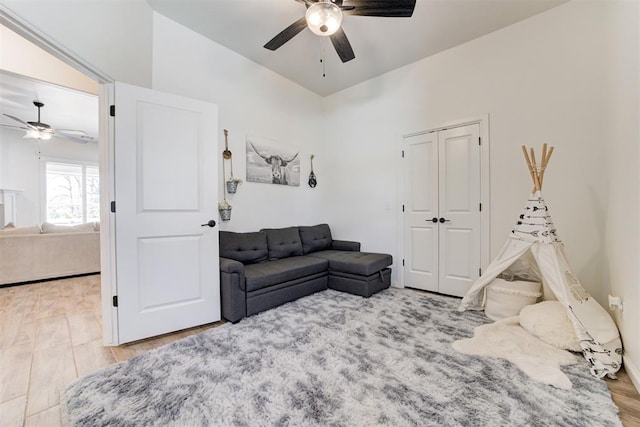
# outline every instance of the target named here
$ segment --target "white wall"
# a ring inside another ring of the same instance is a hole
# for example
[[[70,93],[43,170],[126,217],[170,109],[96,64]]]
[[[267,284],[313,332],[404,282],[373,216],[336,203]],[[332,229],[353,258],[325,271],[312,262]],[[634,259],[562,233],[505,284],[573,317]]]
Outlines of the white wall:
[[[396,193],[397,179],[396,165],[398,140],[402,134],[423,130],[456,120],[486,114],[490,114],[491,199],[491,251],[493,257],[502,245],[526,199],[531,183],[520,149],[522,143],[539,149],[544,141],[556,147],[545,181],[545,195],[561,237],[566,242],[569,259],[586,288],[601,301],[606,293],[603,274],[605,197],[607,184],[603,176],[605,148],[602,139],[603,12],[604,4],[577,2],[564,5],[473,41],[381,76],[326,98],[326,124],[325,151],[333,155],[326,160],[333,166],[324,196],[327,203],[342,207],[331,212],[330,221],[339,232],[349,231],[368,249],[396,253],[396,221],[400,199]],[[397,208],[392,211],[384,210],[389,201]]]
[[[29,23],[50,38],[83,60],[115,80],[150,88],[151,82],[152,12],[150,6],[143,0],[97,0],[85,1],[63,0],[50,1],[40,0],[0,0],[0,5]]]
[[[605,242],[606,254],[604,270],[609,274],[606,283],[610,284],[610,293],[623,297],[624,311],[615,315],[622,334],[626,353],[625,360],[626,368],[640,390],[640,272],[638,267],[640,258],[639,238],[640,202],[639,148],[640,134],[640,54],[639,50],[640,42],[640,8],[638,2],[620,2],[612,5],[606,11],[605,20],[611,24],[605,39],[605,69],[603,109],[603,137],[601,142],[607,149],[609,179],[607,188]]]
[[[229,148],[233,155],[235,177],[244,180],[235,195],[226,196],[233,208],[231,221],[224,223],[219,221],[221,230],[254,231],[264,227],[276,227],[318,223],[326,220],[326,209],[320,203],[320,192],[305,185],[310,168],[309,157],[312,152],[323,159],[321,142],[322,128],[321,97],[178,24],[161,15],[154,14],[153,88],[160,90],[211,102],[219,105],[219,127],[218,131],[220,188],[218,200],[222,200],[222,165],[221,154],[224,148],[223,128],[229,129]],[[245,137],[247,133],[263,136],[288,144],[301,147],[301,187],[296,187],[246,182]],[[322,177],[322,160],[316,164]],[[320,180],[320,186],[327,185]]]
[[[53,138],[47,142],[22,138],[22,132],[0,128],[0,188],[24,190],[17,196],[17,218],[16,225],[23,226],[38,224],[46,220],[41,217],[41,177],[41,158],[54,158],[60,160],[74,160],[98,163],[98,147],[97,143],[79,144],[63,139]]]

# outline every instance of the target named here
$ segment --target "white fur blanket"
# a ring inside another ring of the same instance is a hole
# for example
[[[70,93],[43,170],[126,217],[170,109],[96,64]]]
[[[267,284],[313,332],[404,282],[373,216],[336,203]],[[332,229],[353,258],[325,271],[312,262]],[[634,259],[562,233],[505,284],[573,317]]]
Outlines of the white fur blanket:
[[[474,337],[455,341],[452,345],[454,349],[462,353],[483,356],[499,357],[510,361],[530,377],[535,380],[565,390],[571,389],[572,385],[568,377],[560,370],[560,366],[570,365],[578,363],[577,357],[569,352],[549,345],[529,333],[520,326],[517,316],[474,328]]]

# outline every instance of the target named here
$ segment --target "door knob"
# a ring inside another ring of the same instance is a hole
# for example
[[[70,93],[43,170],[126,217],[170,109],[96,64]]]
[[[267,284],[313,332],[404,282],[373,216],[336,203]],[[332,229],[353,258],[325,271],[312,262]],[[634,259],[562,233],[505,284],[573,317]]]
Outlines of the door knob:
[[[438,222],[438,218],[435,217],[430,220],[434,223],[437,223]]]
[[[213,227],[217,224],[216,223],[214,220],[210,220],[206,223],[205,224],[201,224],[201,226],[206,226]]]
[[[439,220],[440,223],[450,222],[452,220],[448,220],[442,217]]]

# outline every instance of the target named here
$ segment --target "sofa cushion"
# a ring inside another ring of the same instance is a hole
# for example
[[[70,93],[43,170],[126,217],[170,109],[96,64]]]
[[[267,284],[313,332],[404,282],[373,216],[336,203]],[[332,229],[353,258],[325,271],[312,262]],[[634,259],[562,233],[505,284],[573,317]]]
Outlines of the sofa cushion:
[[[87,232],[91,232],[95,231],[94,227],[94,223],[86,223],[74,225],[58,225],[46,222],[42,224],[42,234],[59,233],[68,233]]]
[[[262,263],[245,266],[246,290],[249,292],[264,288],[273,285],[293,280],[318,273],[324,272],[328,270],[328,261],[324,259],[304,256],[295,256],[266,262]]]
[[[268,250],[266,233],[262,232],[236,233],[237,232],[219,231],[219,246],[220,250],[219,255],[222,257],[232,259],[247,264],[251,264],[261,262],[266,260],[268,255]]]
[[[261,231],[266,233],[267,237],[268,250],[269,254],[268,255],[270,260],[285,258],[292,256],[299,256],[303,255],[302,245],[299,233],[297,227],[287,227],[289,228],[271,229],[263,229]]]
[[[331,232],[328,224],[321,224],[314,226],[302,226],[298,227],[303,249],[303,253],[306,254],[323,250],[330,248],[333,239],[332,238]]]
[[[16,226],[11,227],[5,226],[0,232],[0,236],[17,235],[41,234],[41,229],[39,225],[33,225],[35,226],[15,227]]]
[[[363,276],[369,276],[382,270],[392,264],[392,256],[387,254],[360,252],[352,252],[332,250],[323,251],[314,253],[309,257],[315,257],[329,260],[329,270],[338,272],[347,273]]]

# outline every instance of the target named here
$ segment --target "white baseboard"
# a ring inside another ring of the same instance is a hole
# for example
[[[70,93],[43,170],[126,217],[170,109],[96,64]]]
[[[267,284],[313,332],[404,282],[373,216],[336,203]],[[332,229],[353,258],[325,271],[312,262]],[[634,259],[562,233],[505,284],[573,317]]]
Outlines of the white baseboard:
[[[623,362],[624,368],[626,372],[629,376],[636,389],[636,390],[640,391],[640,371],[638,368],[631,360],[627,355],[623,355]]]

